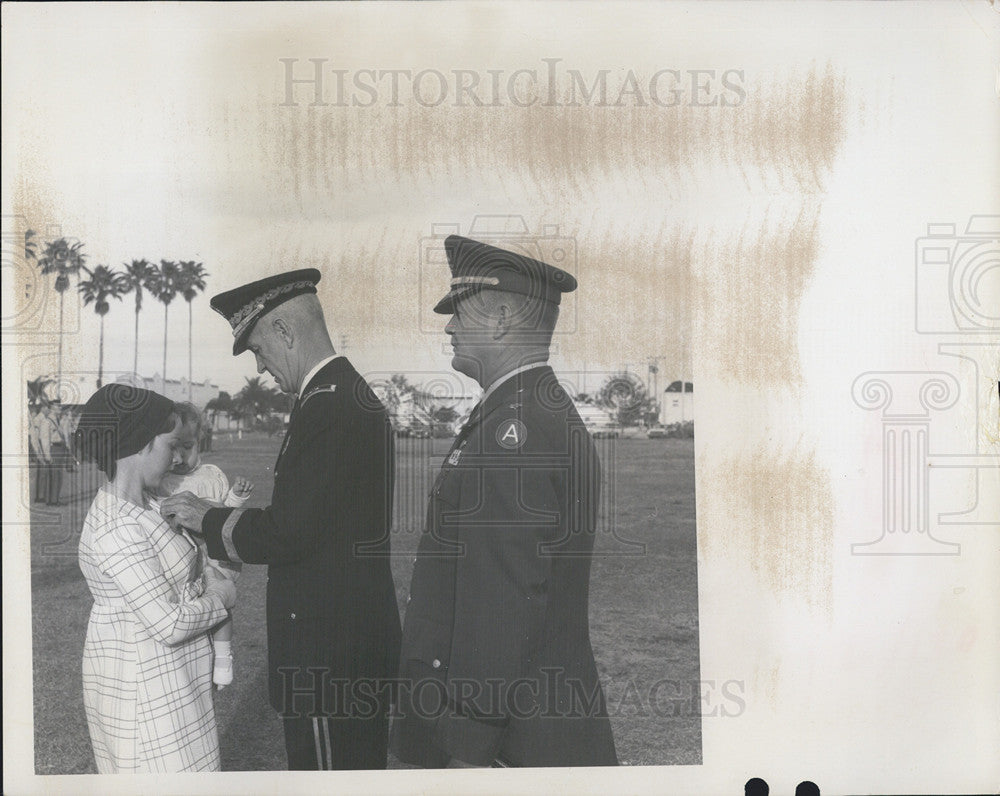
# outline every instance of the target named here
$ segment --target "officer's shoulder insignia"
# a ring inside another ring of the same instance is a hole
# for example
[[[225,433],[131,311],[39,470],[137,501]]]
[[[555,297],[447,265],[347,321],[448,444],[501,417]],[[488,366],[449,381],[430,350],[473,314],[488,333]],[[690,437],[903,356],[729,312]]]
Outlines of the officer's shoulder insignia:
[[[517,419],[505,419],[498,425],[496,433],[496,438],[499,445],[504,448],[511,450],[516,449],[523,445],[527,438],[527,428],[524,423]]]
[[[334,393],[336,389],[335,383],[330,385],[321,385],[311,389],[305,393],[301,400],[300,405],[303,404],[312,397],[319,394]]]

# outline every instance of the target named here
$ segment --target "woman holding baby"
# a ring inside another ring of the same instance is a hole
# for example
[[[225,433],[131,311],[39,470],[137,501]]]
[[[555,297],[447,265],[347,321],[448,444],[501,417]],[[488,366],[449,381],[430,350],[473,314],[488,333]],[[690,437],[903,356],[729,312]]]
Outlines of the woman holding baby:
[[[213,702],[213,648],[210,633],[228,620],[236,595],[233,578],[206,564],[205,556],[189,533],[173,531],[149,503],[170,470],[183,464],[183,421],[173,402],[156,393],[121,384],[108,384],[97,391],[86,404],[74,439],[80,459],[94,461],[109,480],[98,492],[84,522],[79,548],[79,563],[94,600],[88,627],[83,658],[84,707],[99,773],[163,773],[220,769],[220,756]]]

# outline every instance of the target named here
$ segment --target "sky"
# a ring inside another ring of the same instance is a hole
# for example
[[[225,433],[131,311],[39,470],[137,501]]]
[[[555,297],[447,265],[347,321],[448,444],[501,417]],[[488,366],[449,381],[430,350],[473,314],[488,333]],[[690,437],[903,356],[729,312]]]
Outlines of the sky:
[[[254,370],[249,357],[229,357],[225,322],[208,308],[209,295],[282,270],[316,265],[324,273],[320,291],[332,335],[365,372],[448,373],[443,324],[429,309],[448,286],[445,264],[426,262],[426,241],[443,226],[467,234],[479,215],[520,218],[531,246],[551,247],[547,239],[566,240],[580,288],[564,306],[552,362],[584,386],[625,368],[647,375],[652,360],[666,382],[691,377],[698,257],[733,256],[726,248],[767,222],[778,231],[798,218],[803,201],[822,192],[845,132],[844,81],[861,92],[869,56],[835,63],[820,20],[802,15],[803,33],[794,42],[761,28],[751,37],[734,33],[751,18],[732,5],[661,47],[662,31],[644,24],[642,8],[596,11],[553,38],[546,15],[517,20],[522,34],[481,45],[483,19],[511,25],[512,10],[457,11],[449,21],[449,47],[442,51],[432,20],[400,6],[376,33],[351,11],[318,10],[312,25],[299,25],[300,11],[276,29],[262,10],[225,23],[211,7],[200,9],[197,25],[181,10],[162,5],[152,25],[135,9],[118,8],[114,25],[101,27],[95,15],[44,12],[10,41],[9,82],[21,108],[4,148],[18,164],[7,191],[22,224],[83,240],[88,264],[119,265],[133,258],[197,260],[210,272],[206,293],[192,303],[193,377],[236,390]],[[131,369],[134,319],[128,297],[105,318],[105,368],[112,372]],[[147,301],[139,332],[139,370],[148,376],[162,369],[163,309]],[[70,367],[94,369],[98,319],[86,308],[63,342]],[[167,376],[187,375],[187,307],[176,300],[169,310]],[[822,152],[809,154],[796,127],[800,115],[826,135]],[[485,108],[458,97],[456,69],[472,74]],[[314,84],[287,84],[314,76],[311,59],[323,59],[323,105],[314,106]],[[606,103],[581,100],[599,79],[609,86]],[[397,96],[391,91],[390,70],[406,70]],[[500,107],[488,106],[494,73],[498,74]],[[448,81],[448,97],[435,105],[439,79]],[[53,372],[55,365],[39,356],[30,368]],[[821,82],[832,105],[808,90]],[[544,96],[532,106],[518,107],[534,91]],[[350,90],[337,96],[336,69]],[[353,87],[377,84],[377,97]]]

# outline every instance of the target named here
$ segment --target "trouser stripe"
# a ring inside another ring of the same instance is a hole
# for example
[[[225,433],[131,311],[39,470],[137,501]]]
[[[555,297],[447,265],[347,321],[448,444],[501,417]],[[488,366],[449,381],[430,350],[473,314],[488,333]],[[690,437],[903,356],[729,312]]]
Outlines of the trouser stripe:
[[[316,746],[316,757],[319,769],[324,769],[325,767],[323,761],[320,737],[319,718],[312,718],[315,744]]]
[[[330,730],[328,722],[330,720],[325,717],[322,721],[324,729],[326,756],[327,763],[326,768],[329,770],[333,770],[333,766],[331,746]]]

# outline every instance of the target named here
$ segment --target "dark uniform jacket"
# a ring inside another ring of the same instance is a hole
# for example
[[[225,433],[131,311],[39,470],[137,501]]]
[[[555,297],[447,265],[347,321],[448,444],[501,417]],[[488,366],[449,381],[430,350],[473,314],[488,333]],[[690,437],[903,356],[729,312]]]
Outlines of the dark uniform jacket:
[[[202,523],[210,557],[268,565],[267,611],[270,702],[278,711],[284,710],[292,684],[300,692],[316,683],[308,668],[323,670],[316,675],[346,679],[394,677],[398,666],[399,615],[388,557],[394,475],[394,442],[385,408],[347,359],[339,356],[320,369],[307,386],[302,399],[297,401],[277,464],[271,505],[264,509],[211,508]],[[294,696],[294,710],[303,715],[318,707],[308,695]],[[335,710],[336,688],[323,693],[324,707]]]
[[[588,591],[600,482],[599,464],[593,443],[574,406],[547,365],[523,370],[499,385],[473,413],[445,459],[430,496],[426,528],[419,547],[404,624],[401,664],[402,694],[393,731],[393,750],[402,760],[428,767],[444,766],[452,756],[477,766],[499,762],[523,766],[616,765],[617,758],[589,636]]]

